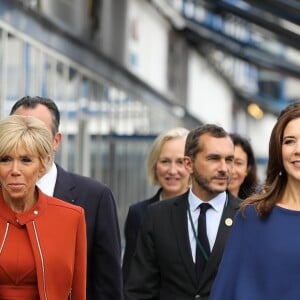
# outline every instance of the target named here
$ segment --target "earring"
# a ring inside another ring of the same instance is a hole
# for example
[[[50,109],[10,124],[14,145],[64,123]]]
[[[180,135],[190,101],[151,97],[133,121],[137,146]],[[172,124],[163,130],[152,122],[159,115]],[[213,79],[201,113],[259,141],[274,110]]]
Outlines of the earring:
[[[282,172],[280,170],[279,175],[280,176],[282,176]]]

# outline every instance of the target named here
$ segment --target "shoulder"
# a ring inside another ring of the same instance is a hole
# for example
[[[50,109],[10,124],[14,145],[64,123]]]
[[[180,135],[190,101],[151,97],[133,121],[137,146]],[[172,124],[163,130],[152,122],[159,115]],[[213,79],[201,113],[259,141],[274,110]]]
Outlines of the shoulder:
[[[247,224],[249,221],[258,220],[260,219],[258,214],[253,204],[249,204],[251,205],[247,205],[242,211],[240,209],[237,215],[237,220],[238,218],[240,222],[245,222],[246,220]]]
[[[228,199],[229,203],[231,206],[232,207],[236,209],[237,209],[241,206],[242,202],[242,199],[239,198],[234,196],[228,191],[227,190],[228,195]]]
[[[143,224],[142,225],[145,231],[149,230],[152,231],[154,230],[158,233],[172,225],[171,224],[174,219],[182,216],[182,215],[186,216],[186,213],[188,205],[188,194],[183,194],[183,195],[159,201],[153,204],[149,205],[145,211]]]
[[[70,172],[67,172],[68,174],[75,182],[83,184],[87,186],[87,187],[91,187],[91,186],[103,189],[107,188],[109,187],[105,184],[93,178],[89,177],[74,173]]]
[[[96,179],[71,172],[65,170],[60,166],[56,164],[57,170],[57,180],[65,182],[66,184],[73,185],[76,187],[80,187],[80,190],[83,190],[87,192],[98,192],[96,193],[106,192],[111,193],[111,191],[109,187],[104,183]]]
[[[64,213],[72,214],[76,215],[80,215],[84,214],[84,210],[82,207],[75,205],[72,204],[57,198],[48,196],[44,194],[43,196],[46,201],[49,208],[54,209],[58,211],[60,211]]]
[[[188,194],[189,192],[184,193],[184,194],[171,198],[160,201],[154,203],[149,206],[149,210],[157,211],[158,210],[168,210],[174,207],[175,206],[182,206],[180,205],[186,206],[187,204],[188,198]]]
[[[149,206],[159,201],[159,197],[156,198],[155,195],[154,197],[139,202],[131,205],[129,207],[128,212],[125,223],[125,232],[129,230],[131,229],[129,228],[134,228],[134,230],[137,230],[140,225],[141,224],[144,217]]]
[[[142,201],[140,201],[131,205],[130,204],[129,210],[132,211],[137,211],[145,209],[147,207],[152,204],[159,202],[159,190],[153,197],[146,199]]]

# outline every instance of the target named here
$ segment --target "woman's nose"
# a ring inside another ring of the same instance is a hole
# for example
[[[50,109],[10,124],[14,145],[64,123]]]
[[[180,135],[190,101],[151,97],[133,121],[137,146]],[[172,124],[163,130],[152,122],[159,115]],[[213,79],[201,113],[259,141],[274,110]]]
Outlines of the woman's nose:
[[[13,174],[19,174],[20,170],[20,166],[18,161],[12,161],[11,168],[12,175]]]
[[[171,173],[172,174],[177,172],[177,168],[176,163],[171,163],[169,167],[169,173]]]

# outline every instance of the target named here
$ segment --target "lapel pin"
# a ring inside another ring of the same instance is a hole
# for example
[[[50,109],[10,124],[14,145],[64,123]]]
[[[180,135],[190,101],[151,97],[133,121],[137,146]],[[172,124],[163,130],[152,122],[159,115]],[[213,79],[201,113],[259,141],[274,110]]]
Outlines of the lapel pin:
[[[225,221],[225,225],[229,227],[232,226],[233,222],[234,221],[230,218],[226,218]]]

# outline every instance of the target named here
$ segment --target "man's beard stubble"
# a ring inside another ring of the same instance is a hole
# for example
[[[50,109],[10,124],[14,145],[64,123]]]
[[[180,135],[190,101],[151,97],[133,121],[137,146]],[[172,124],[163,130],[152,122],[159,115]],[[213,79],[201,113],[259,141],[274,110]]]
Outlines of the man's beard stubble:
[[[193,174],[194,180],[198,185],[201,188],[207,193],[211,195],[212,197],[226,190],[228,186],[229,179],[228,179],[226,187],[222,190],[220,192],[220,189],[215,189],[211,186],[210,182],[213,180],[211,179],[206,178],[199,173],[194,167],[193,169]],[[219,174],[222,176],[227,176],[224,174]]]

